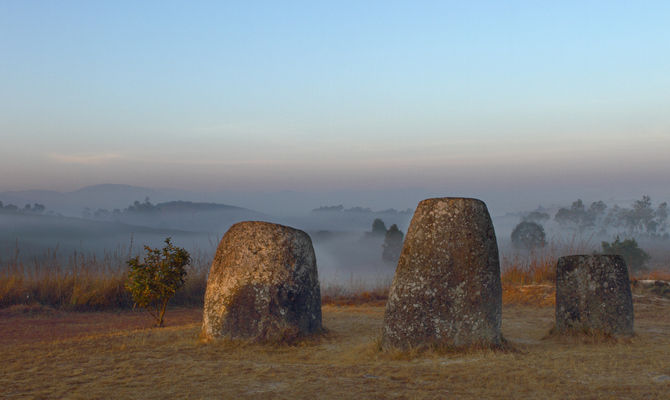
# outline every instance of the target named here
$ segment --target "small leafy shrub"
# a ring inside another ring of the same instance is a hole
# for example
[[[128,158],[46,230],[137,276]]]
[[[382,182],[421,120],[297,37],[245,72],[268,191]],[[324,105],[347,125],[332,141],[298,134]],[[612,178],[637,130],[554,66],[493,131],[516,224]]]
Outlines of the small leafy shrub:
[[[632,238],[621,241],[618,235],[613,243],[609,243],[604,240],[601,244],[603,250],[603,254],[613,254],[622,256],[631,272],[638,271],[644,269],[646,264],[650,257],[643,249],[639,248],[637,241]]]
[[[144,246],[146,254],[141,264],[138,256],[127,261],[129,269],[126,287],[131,294],[135,305],[145,309],[155,318],[157,327],[162,327],[168,302],[178,289],[184,285],[186,273],[186,266],[191,262],[191,257],[185,249],[173,246],[170,238],[166,238],[165,246],[161,249]]]

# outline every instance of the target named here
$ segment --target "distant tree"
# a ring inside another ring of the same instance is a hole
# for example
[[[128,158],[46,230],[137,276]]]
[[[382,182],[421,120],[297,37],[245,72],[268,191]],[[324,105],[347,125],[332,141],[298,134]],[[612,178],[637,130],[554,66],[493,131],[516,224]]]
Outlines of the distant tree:
[[[639,200],[635,200],[631,208],[620,207],[615,205],[609,212],[604,220],[605,225],[623,229],[628,236],[640,235],[644,235],[657,238],[664,237],[668,227],[667,223],[668,211],[666,202],[659,204],[655,210],[652,206],[651,198],[645,195]]]
[[[668,212],[668,206],[667,202],[662,202],[657,208],[655,212],[655,219],[657,223],[657,231],[660,233],[665,232],[667,228]]]
[[[13,204],[4,204],[0,200],[0,212],[14,213],[29,214],[40,214],[44,213],[45,209],[44,205],[38,203],[30,204],[25,204],[23,208],[20,208]]]
[[[654,211],[651,205],[651,197],[644,195],[641,200],[636,200],[633,204],[632,209],[626,209],[626,211],[621,214],[628,232],[632,234],[644,232],[646,230],[651,226],[655,228],[656,227],[653,223],[654,215]]]
[[[389,263],[397,263],[402,249],[404,236],[403,232],[399,230],[396,224],[393,224],[386,233],[384,242],[383,246],[382,259]]]
[[[380,218],[376,218],[373,222],[372,225],[371,234],[374,236],[382,236],[386,235],[387,231],[387,229],[384,222]]]
[[[511,234],[511,240],[514,247],[522,249],[531,250],[537,248],[542,247],[546,244],[545,239],[545,234],[544,229],[541,225],[534,222],[522,221],[514,228]]]
[[[126,287],[131,294],[135,305],[145,309],[155,318],[157,327],[162,327],[167,306],[169,300],[184,283],[186,274],[185,266],[189,264],[191,259],[189,254],[185,249],[173,246],[169,237],[165,241],[165,246],[161,249],[144,246],[146,254],[141,264],[138,256],[127,261],[129,269]]]
[[[649,254],[639,247],[637,241],[632,238],[621,241],[618,235],[613,242],[609,243],[605,241],[601,243],[603,254],[614,254],[622,256],[631,272],[643,269],[650,258]]]
[[[560,208],[554,217],[555,221],[564,227],[569,227],[577,229],[581,231],[588,229],[592,229],[597,228],[598,224],[602,224],[607,206],[604,202],[600,201],[593,202],[587,209],[582,200],[578,199],[572,203],[571,208]]]
[[[571,208],[560,208],[554,217],[557,222],[563,226],[573,225],[578,226],[580,222],[585,211],[583,203],[581,199],[579,199],[572,203]]]
[[[606,209],[607,209],[607,205],[602,201],[597,201],[592,203],[589,207],[589,212],[597,216],[603,215]]]
[[[151,203],[149,197],[145,197],[144,203],[137,200],[133,202],[133,204],[126,208],[124,211],[130,213],[151,213],[160,211],[160,208],[155,205]]]
[[[592,203],[586,211],[582,220],[581,225],[582,229],[587,228],[594,228],[602,224],[607,206],[603,201],[597,201]]]

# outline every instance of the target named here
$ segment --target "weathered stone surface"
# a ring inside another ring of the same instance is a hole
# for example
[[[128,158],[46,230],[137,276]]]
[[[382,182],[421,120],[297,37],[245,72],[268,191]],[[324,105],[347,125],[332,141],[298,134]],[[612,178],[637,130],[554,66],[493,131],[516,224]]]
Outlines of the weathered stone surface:
[[[573,255],[559,258],[557,263],[556,298],[556,334],[566,333],[593,332],[625,336],[632,335],[634,317],[631,291],[627,267],[623,257],[616,255]]]
[[[303,231],[281,225],[264,222],[242,222],[232,226],[224,236],[217,249],[210,271],[206,289],[202,332],[205,338],[247,339],[257,341],[285,340],[317,332],[322,329],[321,298],[314,251],[310,237]]]
[[[426,346],[463,347],[477,346],[496,347],[502,345],[501,322],[502,294],[498,250],[493,226],[485,203],[477,199],[459,198],[437,198],[420,201],[408,230],[390,291],[385,314],[382,341],[384,347],[404,348]]]

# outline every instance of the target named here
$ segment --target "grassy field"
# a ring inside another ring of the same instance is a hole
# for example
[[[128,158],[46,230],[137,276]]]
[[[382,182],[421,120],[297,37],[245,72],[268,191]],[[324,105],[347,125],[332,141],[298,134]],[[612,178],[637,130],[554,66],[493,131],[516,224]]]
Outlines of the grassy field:
[[[279,346],[202,342],[199,338],[202,299],[210,260],[203,254],[197,256],[185,287],[177,293],[171,306],[183,306],[168,310],[165,329],[151,328],[152,320],[145,312],[131,311],[132,301],[123,287],[126,276],[125,258],[119,252],[100,258],[76,254],[66,260],[48,257],[33,265],[10,261],[0,272],[0,398],[336,398],[441,398],[644,399],[670,398],[670,287],[647,285],[642,279],[670,279],[666,269],[633,276],[636,336],[632,339],[606,343],[593,339],[545,339],[554,319],[555,254],[537,255],[526,260],[503,259],[503,333],[517,351],[509,352],[476,351],[463,354],[409,353],[380,352],[377,346],[389,282],[381,282],[377,287],[322,285],[324,326],[329,330],[324,336],[293,346]]]
[[[475,351],[463,354],[417,354],[380,352],[376,345],[382,323],[384,307],[377,304],[349,306],[326,305],[323,309],[324,324],[328,331],[324,336],[293,346],[280,346],[222,343],[203,343],[199,338],[202,311],[198,308],[184,308],[167,311],[166,328],[149,328],[151,320],[139,312],[69,312],[40,307],[16,306],[0,310],[0,383],[3,398],[246,398],[326,399],[369,398],[430,399],[436,398],[471,399],[485,398],[598,399],[667,399],[670,391],[670,299],[635,290],[636,337],[616,342],[597,342],[586,339],[543,339],[553,323],[553,307],[505,305],[503,313],[503,334],[518,351],[508,352]]]

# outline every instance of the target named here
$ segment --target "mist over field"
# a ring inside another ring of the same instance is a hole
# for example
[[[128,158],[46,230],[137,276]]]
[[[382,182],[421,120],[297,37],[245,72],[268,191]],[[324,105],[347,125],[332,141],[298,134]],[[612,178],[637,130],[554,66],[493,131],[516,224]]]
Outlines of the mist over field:
[[[262,198],[268,205],[261,211],[245,207],[243,203],[230,204],[218,202],[195,201],[199,198],[211,200],[215,196],[182,191],[155,189],[122,185],[97,185],[70,192],[25,191],[0,193],[0,227],[0,261],[3,265],[22,263],[29,266],[59,261],[66,268],[77,254],[122,265],[129,257],[140,253],[144,245],[158,247],[167,236],[191,252],[200,268],[208,268],[219,241],[233,223],[248,220],[262,220],[296,227],[309,233],[314,244],[321,282],[351,288],[387,285],[393,277],[395,262],[382,259],[385,240],[384,233],[373,235],[372,226],[376,219],[383,221],[385,230],[395,224],[403,233],[407,232],[414,209],[402,195],[395,201],[409,206],[402,208],[373,209],[364,204],[341,204],[342,196],[329,201],[321,197],[307,198],[305,208],[296,211],[296,205],[285,201],[287,193]],[[521,263],[540,254],[561,255],[602,251],[601,242],[622,238],[635,238],[643,249],[652,255],[647,267],[665,269],[670,267],[670,259],[667,218],[667,204],[660,200],[641,197],[632,200],[584,202],[576,199],[563,204],[547,203],[524,211],[502,212],[495,206],[489,208],[496,230],[503,268],[512,262]],[[533,221],[544,229],[545,245],[537,248],[520,248],[511,241],[511,232],[523,221]],[[282,204],[289,204],[282,213]]]

